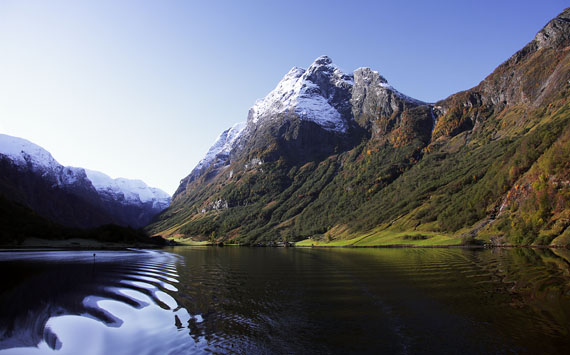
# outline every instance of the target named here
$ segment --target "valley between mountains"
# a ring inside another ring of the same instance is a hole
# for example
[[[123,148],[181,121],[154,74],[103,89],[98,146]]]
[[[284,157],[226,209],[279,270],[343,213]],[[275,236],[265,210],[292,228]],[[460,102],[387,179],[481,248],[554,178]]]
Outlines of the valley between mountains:
[[[104,174],[84,169],[60,166],[48,152],[30,142],[10,136],[0,135],[0,188],[4,222],[3,241],[38,235],[46,228],[57,234],[60,228],[94,228],[110,224],[131,228],[130,234],[142,226],[147,234],[187,243],[229,243],[245,245],[294,243],[298,245],[351,246],[497,244],[570,246],[570,7],[550,21],[527,45],[504,62],[476,86],[434,103],[422,102],[396,90],[379,72],[365,67],[346,74],[327,56],[318,57],[307,69],[293,67],[266,97],[257,101],[241,121],[222,133],[198,165],[185,177],[172,197],[139,181],[110,178]],[[26,233],[24,225],[37,226]]]

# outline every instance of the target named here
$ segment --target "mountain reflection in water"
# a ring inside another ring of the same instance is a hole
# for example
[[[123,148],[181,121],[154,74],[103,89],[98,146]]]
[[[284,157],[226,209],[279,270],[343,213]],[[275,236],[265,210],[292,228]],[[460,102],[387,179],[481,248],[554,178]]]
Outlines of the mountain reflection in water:
[[[56,352],[60,354],[175,354],[214,352],[219,353],[328,353],[367,352],[394,353],[564,353],[570,344],[570,253],[566,250],[503,249],[481,250],[449,249],[348,249],[176,247],[161,251],[94,251],[57,251],[0,251],[0,272],[4,275],[0,293],[0,354],[27,354]]]
[[[46,251],[0,252],[0,269],[4,276],[0,296],[0,349],[11,349],[10,353],[39,353],[61,350],[65,353],[86,354],[120,353],[127,348],[129,353],[156,353],[171,341],[178,328],[191,317],[170,294],[177,291],[178,277],[176,263],[181,259],[174,254],[158,251]],[[164,337],[159,344],[154,337]]]

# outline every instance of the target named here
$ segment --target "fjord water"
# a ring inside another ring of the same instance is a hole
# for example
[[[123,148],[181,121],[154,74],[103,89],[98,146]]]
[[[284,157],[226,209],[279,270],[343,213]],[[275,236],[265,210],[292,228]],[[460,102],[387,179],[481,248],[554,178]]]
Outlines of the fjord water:
[[[211,352],[222,353],[334,353],[361,352],[390,353],[564,353],[570,345],[570,253],[566,250],[502,249],[315,249],[305,248],[176,247],[158,251],[0,251],[0,271],[3,276],[0,291],[0,354],[28,354],[56,352],[60,354],[175,354]]]

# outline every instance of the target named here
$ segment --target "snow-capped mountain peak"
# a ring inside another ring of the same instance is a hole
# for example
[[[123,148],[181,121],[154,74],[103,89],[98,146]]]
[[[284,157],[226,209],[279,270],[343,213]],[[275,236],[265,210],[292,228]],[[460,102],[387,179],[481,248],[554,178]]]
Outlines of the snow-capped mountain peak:
[[[331,58],[325,55],[321,56],[320,56],[314,60],[313,64],[309,67],[318,66],[325,66],[332,65],[333,63]]]
[[[344,73],[326,56],[321,56],[316,59],[307,70],[296,67],[292,68],[266,97],[256,101],[255,105],[251,108],[248,117],[248,121],[255,125],[266,119],[271,119],[283,114],[287,115],[294,114],[303,120],[311,121],[330,131],[345,133],[347,129],[347,124],[338,107],[347,104],[338,98],[341,96],[349,97],[349,92],[353,84],[353,77]],[[346,95],[337,95],[343,91]]]
[[[48,169],[52,170],[60,166],[61,166],[52,156],[48,151],[37,145],[25,139],[2,134],[0,134],[0,154],[9,157],[16,165],[26,165],[30,164],[35,170],[40,169]]]
[[[103,173],[76,167],[63,166],[57,162],[47,150],[27,140],[21,138],[0,134],[0,158],[5,157],[22,170],[30,170],[35,174],[40,175],[44,181],[48,181],[52,188],[62,189],[68,191],[72,194],[79,194],[79,190],[88,195],[92,194],[97,195],[109,205],[119,205],[125,208],[133,208],[138,209],[137,215],[131,219],[121,221],[125,224],[142,226],[146,224],[151,217],[169,206],[171,198],[167,193],[157,188],[148,187],[142,180],[132,180],[121,178],[114,179]]]
[[[81,168],[69,167],[65,167],[55,160],[49,152],[43,148],[25,139],[2,134],[0,134],[0,154],[9,158],[14,164],[31,168],[35,172],[49,179],[56,186],[67,186],[86,179],[85,171]]]
[[[353,103],[363,101],[371,92],[387,106],[396,106],[390,107],[391,113],[398,108],[398,103],[391,98],[396,96],[414,104],[423,104],[419,101],[408,97],[395,90],[379,73],[368,68],[359,68],[352,74],[346,74],[327,56],[320,56],[306,69],[295,66],[286,73],[274,89],[263,98],[256,101],[249,111],[247,123],[239,123],[221,134],[201,160],[187,177],[181,180],[181,184],[175,195],[183,191],[188,184],[201,175],[210,167],[218,168],[229,165],[231,151],[240,151],[242,145],[247,146],[248,142],[258,129],[268,123],[284,121],[293,118],[314,123],[323,129],[334,134],[346,137],[354,121]]]
[[[311,64],[307,70],[307,78],[312,81],[317,81],[317,78],[311,77],[316,73],[326,73],[332,80],[336,85],[340,85],[339,81],[343,81],[349,85],[354,85],[353,75],[347,74],[342,71],[336,64],[334,64],[331,58],[327,56],[320,56]]]
[[[169,206],[170,200],[170,196],[165,192],[157,188],[148,187],[142,180],[134,180],[122,178],[118,178],[114,179],[103,173],[96,171],[85,169],[85,173],[95,188],[98,192],[115,196],[123,196],[125,202],[137,202],[144,203],[153,202],[153,207],[163,209]]]

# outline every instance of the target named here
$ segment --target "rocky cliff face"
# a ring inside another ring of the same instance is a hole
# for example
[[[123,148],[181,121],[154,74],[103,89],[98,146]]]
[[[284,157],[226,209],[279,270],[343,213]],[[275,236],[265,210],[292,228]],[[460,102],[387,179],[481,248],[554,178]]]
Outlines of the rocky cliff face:
[[[24,139],[0,134],[0,192],[7,198],[22,204],[51,220],[66,226],[86,228],[107,224],[116,224],[138,228],[147,225],[155,215],[167,208],[171,198],[161,190],[149,187],[141,181],[122,179],[112,179],[104,174],[80,168],[62,166],[44,149]]]
[[[527,108],[535,108],[554,100],[556,95],[568,87],[569,73],[568,67],[570,39],[570,10],[566,9],[539,31],[533,40],[503,63],[497,69],[478,85],[472,89],[455,94],[446,99],[436,103],[436,116],[438,123],[435,128],[434,141],[443,136],[453,136],[464,131],[474,129],[476,132],[482,130],[488,118],[503,111],[519,106]],[[529,115],[521,115],[517,118],[520,124],[529,119]]]
[[[354,73],[354,84],[351,97],[352,115],[356,121],[362,126],[370,130],[375,134],[381,134],[390,130],[389,127],[380,127],[376,121],[379,118],[391,118],[395,114],[401,113],[411,108],[427,104],[402,94],[395,90],[379,73],[368,68],[359,68]]]

